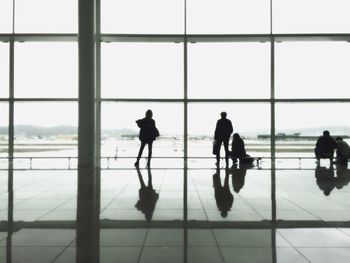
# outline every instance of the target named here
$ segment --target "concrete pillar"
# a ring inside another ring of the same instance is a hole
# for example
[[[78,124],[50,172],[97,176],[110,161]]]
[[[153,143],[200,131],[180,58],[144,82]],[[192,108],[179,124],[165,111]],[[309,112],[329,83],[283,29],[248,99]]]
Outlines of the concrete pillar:
[[[79,103],[78,152],[78,186],[77,209],[76,249],[76,263],[95,263],[99,262],[98,254],[99,240],[98,215],[99,211],[98,206],[99,200],[96,195],[96,183],[95,160],[96,156],[95,145],[96,141],[95,136],[96,117],[95,116],[95,61],[96,57],[95,42],[95,35],[96,31],[95,22],[96,0],[79,0],[79,30],[78,34],[79,62]]]
[[[79,55],[79,122],[78,135],[79,139],[78,146],[78,164],[79,168],[94,168],[95,164],[95,0],[79,0],[79,30],[78,34],[79,40],[78,39]]]

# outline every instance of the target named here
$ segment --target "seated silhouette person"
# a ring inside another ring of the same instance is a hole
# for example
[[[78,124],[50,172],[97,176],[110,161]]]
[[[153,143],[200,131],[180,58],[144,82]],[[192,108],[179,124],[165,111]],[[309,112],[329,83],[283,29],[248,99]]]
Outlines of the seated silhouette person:
[[[337,162],[340,163],[344,164],[347,163],[347,162],[350,157],[350,147],[343,139],[343,138],[338,136],[337,138],[336,136],[337,151],[336,149]]]
[[[237,159],[239,159],[240,163],[251,163],[249,164],[253,163],[254,159],[247,154],[245,149],[245,145],[243,140],[238,133],[234,133],[233,135],[232,146],[232,151],[230,152],[230,156],[232,159],[234,164],[235,163],[237,162]]]
[[[226,165],[228,168],[229,156],[229,150],[228,148],[230,136],[233,131],[233,127],[231,122],[227,117],[227,113],[225,112],[221,112],[221,119],[218,120],[216,126],[214,134],[215,144],[214,142],[213,152],[216,156],[216,165],[219,166],[220,162],[220,154],[221,144],[224,144]]]
[[[315,151],[315,155],[318,162],[321,158],[327,158],[331,160],[329,161],[333,161],[334,150],[337,148],[337,145],[335,141],[330,135],[329,131],[325,130],[324,132],[323,130],[323,135],[319,137],[319,138],[316,143]]]
[[[217,206],[220,212],[222,217],[227,217],[228,213],[233,205],[233,201],[234,199],[229,187],[229,174],[227,170],[226,169],[225,174],[224,185],[222,186],[220,174],[220,168],[216,168],[216,172],[213,176],[213,185],[215,193],[215,197]]]
[[[336,176],[337,174],[336,181],[336,187],[337,189],[341,189],[345,186],[349,184],[350,180],[350,171],[348,168],[348,164],[347,162],[343,164],[339,163],[336,166]]]
[[[146,144],[148,144],[148,155],[147,166],[150,166],[150,162],[152,157],[152,145],[154,140],[159,136],[159,132],[157,128],[156,127],[154,119],[152,119],[153,115],[152,111],[151,110],[147,110],[145,114],[145,118],[137,120],[136,122],[139,128],[140,128],[139,137],[141,143],[137,159],[134,165],[137,166],[139,165],[139,161],[142,155],[143,150]]]
[[[237,169],[237,164],[233,164],[233,165],[231,168],[230,172],[232,175],[232,184],[234,192],[239,193],[240,191],[243,187],[245,182],[245,178],[247,170],[247,166],[246,168],[245,165],[241,166],[238,168]]]
[[[315,174],[316,182],[319,188],[323,191],[324,195],[328,196],[335,187],[336,185],[336,180],[334,172],[333,165],[331,164],[329,168],[323,167],[318,163],[316,168],[315,170]]]
[[[143,179],[142,175],[138,166],[136,168],[138,176],[139,181],[141,186],[139,190],[139,199],[135,205],[135,207],[139,210],[144,214],[147,221],[151,221],[156,204],[157,201],[159,197],[159,195],[153,188],[151,171],[149,167],[147,168],[148,174],[148,185],[146,186]]]

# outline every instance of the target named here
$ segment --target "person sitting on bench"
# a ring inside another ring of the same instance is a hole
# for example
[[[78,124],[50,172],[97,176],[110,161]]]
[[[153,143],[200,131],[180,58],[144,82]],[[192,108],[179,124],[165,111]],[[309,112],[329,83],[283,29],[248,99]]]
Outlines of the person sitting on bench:
[[[319,137],[319,138],[316,143],[315,151],[315,155],[318,162],[321,158],[327,158],[331,160],[329,161],[333,161],[334,150],[337,149],[337,145],[335,140],[331,137],[329,132],[330,131],[327,130],[323,131],[323,135]]]
[[[342,164],[348,163],[347,162],[350,157],[350,147],[344,140],[343,142],[343,138],[338,136],[337,138],[336,136],[337,151],[336,149],[337,161]]]

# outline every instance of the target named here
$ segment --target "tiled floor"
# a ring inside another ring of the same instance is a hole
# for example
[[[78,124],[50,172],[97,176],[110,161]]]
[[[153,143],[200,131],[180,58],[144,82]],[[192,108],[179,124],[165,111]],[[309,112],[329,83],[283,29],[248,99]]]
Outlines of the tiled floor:
[[[175,167],[169,164],[169,168],[158,166],[150,170],[144,169],[138,171],[134,168],[102,170],[101,175],[99,222],[92,231],[97,235],[90,243],[91,247],[79,245],[77,238],[77,226],[85,222],[77,221],[77,171],[73,170],[13,170],[13,191],[8,191],[9,171],[0,170],[0,263],[29,262],[81,262],[79,255],[93,251],[98,257],[98,261],[91,258],[91,262],[211,262],[350,262],[350,188],[348,184],[350,180],[350,173],[348,169],[339,169],[335,165],[332,170],[327,166],[321,169],[314,164],[314,168],[298,169],[238,169],[232,166],[229,170],[210,168],[210,164],[200,167],[201,160],[197,163],[191,160],[191,167],[186,171],[181,167]],[[184,179],[185,174],[188,180],[186,186]],[[186,196],[183,189],[187,189]]]

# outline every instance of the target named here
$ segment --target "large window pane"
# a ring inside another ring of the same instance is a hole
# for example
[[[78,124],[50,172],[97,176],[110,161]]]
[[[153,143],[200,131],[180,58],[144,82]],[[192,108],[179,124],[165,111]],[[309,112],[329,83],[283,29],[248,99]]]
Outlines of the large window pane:
[[[11,33],[12,31],[12,16],[13,0],[1,0],[0,3],[0,33]]]
[[[276,44],[276,97],[283,98],[339,98],[350,97],[350,76],[347,69],[350,67],[350,44],[347,42],[284,42]]]
[[[188,80],[188,93],[190,98],[265,98],[269,97],[270,85],[270,43],[197,43],[189,45],[188,60],[189,75]]]
[[[60,157],[77,156],[77,137],[78,115],[78,110],[77,103],[73,102],[19,102],[15,104],[15,155],[17,157]],[[60,166],[68,169],[68,160],[52,160],[34,160],[34,165],[42,168],[46,167],[50,168]],[[15,164],[16,167],[28,168],[28,160],[19,159]]]
[[[102,136],[101,149],[101,156],[132,157],[131,160],[116,159],[111,165],[123,166],[127,164],[129,168],[134,163],[140,146],[140,142],[138,137],[139,129],[135,121],[145,117],[145,111],[150,108],[153,112],[153,118],[160,133],[160,137],[153,143],[153,157],[169,157],[167,156],[177,157],[183,156],[183,105],[179,103],[124,103],[106,102],[102,104],[102,118],[101,116],[102,125],[101,129]],[[162,167],[167,166],[167,160],[154,160],[153,162]],[[148,151],[145,147],[143,156],[146,157]]]
[[[0,97],[8,97],[9,95],[9,62],[10,64],[9,57],[9,47],[8,43],[4,43],[0,42]]]
[[[126,0],[128,1],[120,0],[101,0],[101,31],[104,33],[111,33],[156,34],[180,34],[184,32],[184,1],[172,0]]]
[[[350,128],[347,116],[350,114],[350,107],[349,103],[278,103],[276,106],[276,140],[277,146],[276,148],[278,156],[305,156],[314,157],[314,149],[317,138],[321,135],[324,130],[329,130],[332,137],[337,135],[350,136]],[[303,167],[309,163],[305,159]],[[314,161],[313,159],[309,165],[314,166]],[[345,141],[350,142],[349,138],[345,138]]]
[[[188,152],[189,156],[196,156],[207,157],[212,156],[214,161],[214,155],[212,155],[212,143],[217,120],[220,119],[220,114],[223,110],[227,112],[227,118],[231,120],[233,125],[234,133],[239,133],[245,140],[247,153],[252,156],[270,156],[270,141],[258,141],[256,137],[260,134],[269,132],[270,126],[270,108],[268,104],[262,103],[191,103],[188,107],[188,133],[189,137],[188,146],[189,147]],[[224,156],[223,147],[221,147],[222,152],[221,156]],[[231,135],[230,144],[230,149],[231,147],[232,137]]]
[[[77,44],[64,42],[63,43],[55,42],[31,42],[27,43],[15,43],[15,97],[31,98],[33,97],[42,98],[58,98],[77,97],[78,89],[78,63]]]
[[[102,97],[133,98],[178,98],[182,96],[183,92],[183,45],[172,43],[110,43],[102,45],[102,63],[101,67],[102,81]]]
[[[15,13],[15,32],[20,33],[77,33],[78,29],[78,0],[16,0]]]
[[[350,1],[346,0],[273,0],[273,31],[276,33],[350,33],[350,18],[348,12],[350,8]]]
[[[270,0],[191,0],[187,0],[187,33],[196,34],[242,34],[265,33],[270,33]]]
[[[0,103],[0,113],[1,111],[0,118],[0,157],[3,158],[8,156],[8,130],[9,118],[8,120],[9,114],[9,108],[8,103]],[[0,168],[5,169],[7,168],[7,160],[5,159],[0,159]]]

